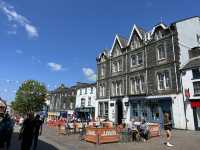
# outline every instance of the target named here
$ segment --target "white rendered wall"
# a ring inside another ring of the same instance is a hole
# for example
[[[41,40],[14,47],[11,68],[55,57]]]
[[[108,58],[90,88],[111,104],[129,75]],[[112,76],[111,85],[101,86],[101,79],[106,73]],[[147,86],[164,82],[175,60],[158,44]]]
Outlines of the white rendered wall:
[[[200,35],[200,22],[199,17],[195,17],[195,18],[188,19],[181,22],[176,23],[177,30],[178,34],[178,38],[180,49],[180,65],[181,67],[187,63],[189,59],[188,49],[189,51],[189,49],[200,45],[199,44],[197,41],[197,34]]]
[[[184,105],[183,98],[182,94],[180,94],[172,96],[172,109],[174,124],[174,128],[181,129],[186,129],[186,122],[185,118]]]
[[[85,100],[85,107],[95,107],[96,105],[96,87],[93,87],[93,93],[91,93],[91,87],[87,87],[87,92],[86,94],[85,91],[86,88],[78,89],[77,92],[76,99],[76,103],[75,108],[77,108],[81,107],[81,99],[84,98]],[[91,98],[91,106],[88,105],[88,100],[90,96]],[[80,90],[82,90],[82,94],[80,94]]]
[[[191,80],[193,79],[192,70],[186,70],[185,73],[182,74],[182,79],[183,91],[184,93],[185,89],[189,89],[190,95],[190,99],[200,99],[200,96],[195,96],[195,97],[193,96],[194,94],[193,81],[200,81],[200,79],[196,80]],[[195,130],[194,121],[193,110],[190,103],[187,103],[186,107],[186,111],[187,125],[189,130]],[[184,99],[185,100],[186,100],[185,96]]]

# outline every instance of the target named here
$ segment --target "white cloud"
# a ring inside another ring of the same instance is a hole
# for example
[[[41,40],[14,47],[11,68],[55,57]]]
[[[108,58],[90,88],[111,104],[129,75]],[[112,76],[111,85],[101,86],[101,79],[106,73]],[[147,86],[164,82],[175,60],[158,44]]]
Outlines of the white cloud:
[[[54,71],[59,71],[63,70],[63,68],[61,64],[58,64],[53,62],[49,62],[48,64],[48,68],[49,66],[51,70]]]
[[[23,51],[21,50],[16,50],[16,53],[19,54],[23,54]]]
[[[82,70],[84,74],[87,78],[88,80],[92,81],[96,81],[96,75],[94,71],[90,68],[82,68]]]
[[[10,22],[14,23],[13,28],[15,28],[18,26],[15,24],[18,24],[24,28],[29,36],[32,37],[38,37],[39,35],[37,28],[31,24],[31,22],[25,17],[15,11],[14,7],[8,4],[2,0],[0,0],[0,9],[7,17]]]

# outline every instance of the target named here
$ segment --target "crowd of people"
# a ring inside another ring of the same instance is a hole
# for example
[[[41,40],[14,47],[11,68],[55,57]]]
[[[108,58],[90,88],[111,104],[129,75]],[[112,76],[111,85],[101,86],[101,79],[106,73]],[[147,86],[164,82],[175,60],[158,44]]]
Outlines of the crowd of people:
[[[22,119],[17,123],[20,127],[19,136],[18,138],[21,143],[21,150],[36,150],[37,148],[39,134],[40,136],[42,133],[42,129],[43,119],[39,117],[41,116],[39,115],[35,115],[34,117],[34,113],[28,113],[26,117]],[[14,126],[16,122],[15,119],[17,117],[12,117],[7,113],[5,114],[1,114],[0,118],[0,149],[4,149],[8,150],[10,147],[12,137]]]

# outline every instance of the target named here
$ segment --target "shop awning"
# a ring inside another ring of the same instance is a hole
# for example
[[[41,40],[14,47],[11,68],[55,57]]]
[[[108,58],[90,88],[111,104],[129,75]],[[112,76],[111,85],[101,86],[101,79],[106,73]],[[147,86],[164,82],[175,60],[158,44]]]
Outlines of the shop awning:
[[[95,109],[94,107],[84,107],[82,108],[76,108],[75,111],[78,112],[85,112],[92,113],[96,110]]]
[[[170,97],[166,97],[152,96],[145,97],[141,96],[143,97],[137,96],[135,97],[130,97],[129,102],[134,102],[145,101],[149,102],[147,101],[151,102],[162,101],[170,101],[173,99]]]

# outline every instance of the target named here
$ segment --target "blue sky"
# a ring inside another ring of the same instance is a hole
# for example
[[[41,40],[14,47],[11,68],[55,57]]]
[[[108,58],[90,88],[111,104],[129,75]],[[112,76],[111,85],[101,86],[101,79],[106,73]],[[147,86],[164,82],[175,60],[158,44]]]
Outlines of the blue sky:
[[[199,15],[200,0],[167,0],[169,1],[156,0],[70,0],[0,0],[0,58],[0,97],[10,101],[14,99],[16,90],[23,81],[29,79],[35,79],[45,83],[49,89],[53,89],[60,84],[63,83],[69,86],[74,85],[77,81],[86,82],[93,82],[95,78],[96,68],[96,57],[103,48],[111,48],[114,38],[117,33],[128,38],[134,24],[136,24],[148,30],[149,30],[162,19],[162,21],[168,24],[178,19],[182,19],[187,17]]]

